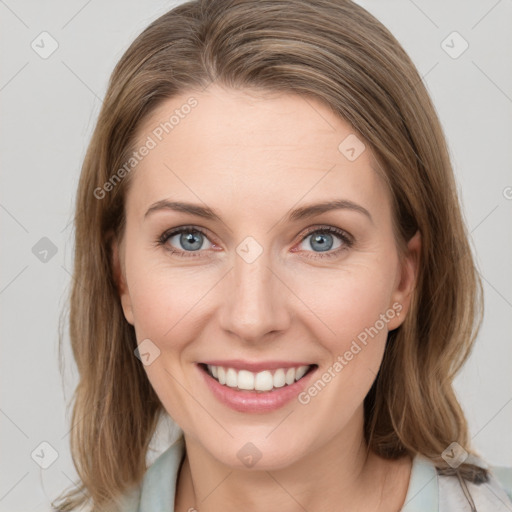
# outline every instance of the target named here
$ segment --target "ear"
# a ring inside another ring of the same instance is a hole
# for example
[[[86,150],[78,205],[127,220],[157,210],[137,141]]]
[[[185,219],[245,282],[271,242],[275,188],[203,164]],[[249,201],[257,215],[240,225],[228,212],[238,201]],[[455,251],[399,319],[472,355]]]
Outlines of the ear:
[[[111,247],[112,267],[114,278],[121,302],[125,318],[132,325],[134,325],[132,304],[126,280],[124,269],[123,258],[124,256],[122,243],[120,244],[115,236],[112,236],[110,244]]]
[[[418,230],[408,242],[406,252],[400,264],[400,271],[398,275],[395,289],[392,295],[389,307],[397,313],[394,318],[388,322],[388,330],[390,331],[400,326],[404,321],[411,304],[412,294],[416,285],[421,253],[421,235]]]

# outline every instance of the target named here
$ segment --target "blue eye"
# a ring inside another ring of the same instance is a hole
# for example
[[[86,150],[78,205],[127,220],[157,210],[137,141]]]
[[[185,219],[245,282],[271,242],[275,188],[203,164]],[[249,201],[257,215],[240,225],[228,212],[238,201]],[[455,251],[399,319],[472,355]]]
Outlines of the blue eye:
[[[314,259],[339,256],[338,255],[343,251],[351,247],[354,243],[352,238],[349,234],[342,230],[331,226],[325,226],[311,229],[302,240],[301,243],[310,238],[309,246],[316,249],[320,252],[313,252],[313,255],[309,254],[305,257]],[[337,238],[341,241],[340,245],[333,250],[331,250],[333,246],[333,238]]]
[[[194,257],[199,255],[191,254],[184,255],[183,252],[196,252],[200,250],[205,240],[208,240],[203,232],[197,229],[189,227],[184,227],[173,231],[163,234],[159,241],[162,244],[171,245],[167,242],[171,242],[172,238],[178,237],[178,240],[173,245],[181,246],[186,251],[179,250],[175,250],[171,246],[171,253],[186,257]]]
[[[313,251],[313,255],[308,255],[305,257],[317,259],[336,256],[343,251],[351,247],[354,242],[351,235],[340,229],[330,226],[324,226],[311,229],[301,240],[301,245],[307,238],[311,237],[309,244]],[[157,244],[163,246],[173,254],[182,257],[195,257],[202,256],[203,243],[206,241],[210,244],[210,249],[212,246],[205,233],[200,229],[190,226],[185,226],[177,229],[164,232],[157,240]],[[332,250],[335,237],[340,241],[339,245]],[[293,252],[311,252],[309,251],[299,251],[294,249]],[[177,238],[171,245],[172,238]],[[178,245],[178,249],[174,248]]]

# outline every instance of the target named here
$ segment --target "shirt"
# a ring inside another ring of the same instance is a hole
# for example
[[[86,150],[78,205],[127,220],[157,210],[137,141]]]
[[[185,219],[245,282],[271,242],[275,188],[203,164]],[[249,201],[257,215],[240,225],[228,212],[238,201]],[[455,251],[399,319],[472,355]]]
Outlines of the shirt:
[[[399,512],[512,512],[512,467],[488,467],[491,477],[487,483],[477,484],[465,481],[464,488],[456,476],[439,475],[432,461],[420,455],[416,455],[413,459],[409,483],[404,504]],[[185,438],[181,437],[162,453],[146,471],[141,486],[123,497],[122,512],[174,512],[175,491],[179,469],[185,454]],[[476,507],[472,509],[472,501]]]

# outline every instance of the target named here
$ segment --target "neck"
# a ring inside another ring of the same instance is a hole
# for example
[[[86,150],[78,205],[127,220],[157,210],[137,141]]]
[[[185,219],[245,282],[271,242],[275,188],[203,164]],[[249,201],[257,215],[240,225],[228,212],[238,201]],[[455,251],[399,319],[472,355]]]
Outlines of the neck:
[[[410,461],[387,461],[368,451],[363,435],[363,417],[361,409],[360,414],[354,416],[350,424],[326,443],[313,447],[284,468],[265,470],[231,468],[214,459],[198,442],[185,436],[186,455],[180,471],[176,491],[175,512],[183,512],[195,509],[201,512],[218,512],[228,510],[278,510],[285,512],[304,510],[369,511],[376,510],[381,500],[389,510],[398,510],[405,499],[410,472]],[[393,491],[388,497],[387,484],[390,480],[390,476],[393,483]],[[397,476],[401,482],[397,487]]]

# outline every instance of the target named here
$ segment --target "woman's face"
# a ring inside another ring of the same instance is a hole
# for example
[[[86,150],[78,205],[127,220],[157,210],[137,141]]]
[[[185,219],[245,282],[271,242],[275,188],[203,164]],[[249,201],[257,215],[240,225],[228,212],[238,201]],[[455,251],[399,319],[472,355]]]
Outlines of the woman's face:
[[[180,95],[164,102],[138,131],[138,160],[126,199],[126,229],[115,257],[125,318],[134,326],[146,374],[167,411],[193,441],[220,462],[233,467],[250,467],[253,459],[259,468],[282,468],[349,431],[362,433],[363,401],[379,370],[388,332],[398,327],[405,317],[414,280],[415,256],[419,241],[416,236],[410,243],[410,255],[400,262],[392,229],[391,201],[388,190],[370,164],[370,149],[357,139],[349,125],[316,100],[293,95],[259,95],[212,86],[202,93]],[[313,207],[336,202],[337,208]]]

